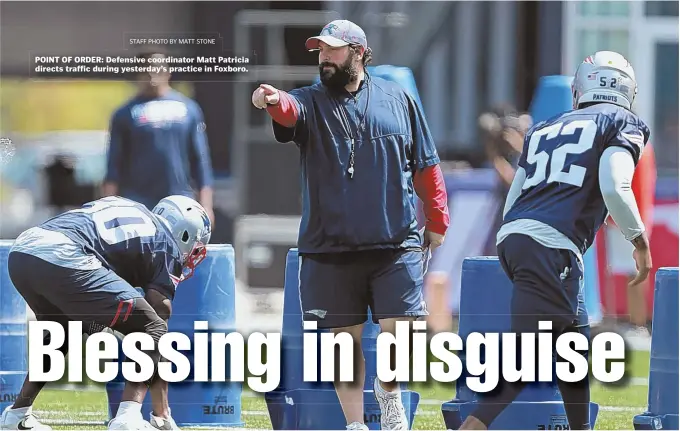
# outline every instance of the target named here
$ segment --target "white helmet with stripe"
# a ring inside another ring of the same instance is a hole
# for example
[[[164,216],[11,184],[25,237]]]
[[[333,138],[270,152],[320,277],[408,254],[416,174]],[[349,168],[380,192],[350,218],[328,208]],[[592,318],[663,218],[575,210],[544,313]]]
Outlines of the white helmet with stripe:
[[[637,91],[637,85],[633,68],[626,58],[618,53],[610,51],[600,51],[587,57],[579,66],[575,74],[572,86],[573,104],[575,109],[586,103],[611,103],[631,110]]]
[[[210,242],[211,232],[211,224],[209,216],[203,207],[197,202],[189,197],[178,195],[165,197],[151,210],[170,230],[181,252],[184,266],[188,271],[184,275],[185,279],[192,275],[195,268],[205,257],[207,253],[206,246]]]

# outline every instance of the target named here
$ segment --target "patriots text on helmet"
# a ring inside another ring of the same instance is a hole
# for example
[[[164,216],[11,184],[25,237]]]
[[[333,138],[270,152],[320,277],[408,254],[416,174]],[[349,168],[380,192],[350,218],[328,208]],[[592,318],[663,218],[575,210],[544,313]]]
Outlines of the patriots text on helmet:
[[[606,95],[596,94],[594,95],[593,96],[593,101],[607,101],[616,103],[618,100],[617,96],[611,95]]]

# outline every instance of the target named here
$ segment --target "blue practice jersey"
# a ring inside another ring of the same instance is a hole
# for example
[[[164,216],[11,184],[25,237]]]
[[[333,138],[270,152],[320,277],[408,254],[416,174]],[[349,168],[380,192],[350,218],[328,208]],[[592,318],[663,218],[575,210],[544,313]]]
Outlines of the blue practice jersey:
[[[194,198],[197,194],[193,191],[212,186],[213,175],[202,110],[197,103],[176,91],[172,90],[165,95],[153,98],[137,95],[115,112],[111,120],[109,145],[107,159],[106,181],[118,184],[119,194],[144,204],[151,210],[162,198],[171,195],[182,195]]]
[[[48,220],[40,226],[44,229],[61,232],[86,250],[99,258],[103,264],[133,286],[145,289],[152,285],[171,300],[174,296],[175,290],[182,273],[182,255],[169,230],[143,205],[133,201],[118,197],[109,197],[85,204],[82,208],[66,212]]]
[[[504,224],[521,219],[533,219],[551,226],[566,236],[584,253],[594,241],[595,235],[607,216],[607,210],[599,186],[599,170],[600,158],[605,149],[612,146],[622,147],[630,152],[636,165],[651,133],[645,123],[634,113],[612,104],[596,104],[589,107],[568,112],[537,124],[527,133],[519,165],[527,172],[521,193],[504,218]]]

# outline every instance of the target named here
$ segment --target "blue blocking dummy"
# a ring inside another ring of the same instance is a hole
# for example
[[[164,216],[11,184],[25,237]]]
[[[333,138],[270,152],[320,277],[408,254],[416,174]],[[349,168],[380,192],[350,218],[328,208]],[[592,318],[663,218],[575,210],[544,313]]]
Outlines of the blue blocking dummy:
[[[634,428],[638,430],[679,429],[679,376],[678,345],[680,320],[678,314],[678,305],[679,301],[678,290],[678,268],[661,268],[656,272],[653,314],[647,411],[640,415],[635,416],[633,422]]]
[[[571,92],[571,86],[573,81],[573,77],[557,75],[552,76],[545,76],[540,78],[535,91],[529,110],[531,116],[534,124],[547,120],[556,115],[569,111],[573,109],[573,98]]]
[[[230,356],[228,346],[225,354],[226,382],[194,382],[194,333],[209,333],[214,332],[229,333],[235,331],[235,263],[233,246],[217,244],[207,246],[208,252],[206,258],[197,268],[193,276],[179,284],[173,303],[173,314],[169,321],[169,332],[179,332],[187,335],[192,344],[192,350],[179,352],[188,357],[192,367],[191,372],[184,382],[170,383],[168,394],[172,417],[180,427],[214,427],[241,426],[241,406],[242,382],[229,382]],[[110,419],[116,416],[124,385],[121,372],[116,380],[106,384]],[[147,393],[142,410],[144,417],[148,419],[151,409],[151,395]],[[194,321],[208,322],[208,331],[194,330]],[[208,356],[208,368],[212,369],[211,353],[212,349],[209,345]],[[233,360],[244,361],[245,358],[240,357]],[[118,356],[123,358],[122,349]],[[208,379],[212,378],[209,371]]]
[[[28,344],[27,333],[27,305],[23,298],[14,287],[8,273],[8,257],[13,241],[0,240],[0,247],[0,412],[14,403],[19,394],[28,370],[27,348]]]
[[[498,333],[509,332],[511,328],[510,307],[513,285],[503,271],[497,257],[474,257],[464,259],[462,271],[460,308],[459,335],[464,343],[470,333],[477,332],[493,332]],[[489,429],[521,430],[534,429],[567,429],[568,424],[562,400],[554,377],[551,383],[530,383],[519,395],[491,424]],[[447,429],[458,429],[467,416],[475,409],[480,394],[474,392],[466,385],[466,355],[464,351],[459,354],[463,367],[463,373],[456,383],[456,398],[442,405],[442,411]],[[591,426],[595,425],[598,409],[597,404],[591,402]],[[484,351],[480,359],[484,362]]]
[[[347,424],[332,382],[305,382],[303,376],[303,332],[323,333],[327,330],[303,331],[303,326],[299,286],[299,258],[297,249],[290,249],[287,258],[284,292],[284,302],[282,332],[281,373],[281,384],[276,390],[265,394],[265,398],[274,430],[313,430],[344,429]],[[376,348],[379,325],[373,323],[369,314],[362,336],[362,344],[366,365],[366,378],[364,384],[365,422],[369,429],[380,430],[380,410],[373,394],[373,381],[376,375]],[[411,424],[412,424],[419,400],[419,394],[402,389],[402,400]],[[317,368],[320,378],[321,362],[321,349],[317,348]],[[317,334],[318,347],[321,341]]]
[[[556,75],[542,77],[539,81],[529,111],[534,124],[547,120],[555,116],[573,109],[573,99],[571,89],[573,77]],[[584,289],[586,306],[591,324],[602,322],[602,314],[598,276],[597,247],[594,243],[584,255]]]

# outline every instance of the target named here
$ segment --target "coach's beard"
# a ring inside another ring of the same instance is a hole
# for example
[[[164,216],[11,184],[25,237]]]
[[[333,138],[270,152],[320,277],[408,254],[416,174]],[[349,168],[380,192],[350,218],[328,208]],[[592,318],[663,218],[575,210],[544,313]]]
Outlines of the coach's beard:
[[[353,57],[349,56],[345,62],[339,66],[328,62],[324,62],[319,65],[320,80],[327,87],[337,90],[342,90],[349,84],[356,81],[358,78],[359,72],[353,62]],[[329,70],[324,68],[329,67]]]

